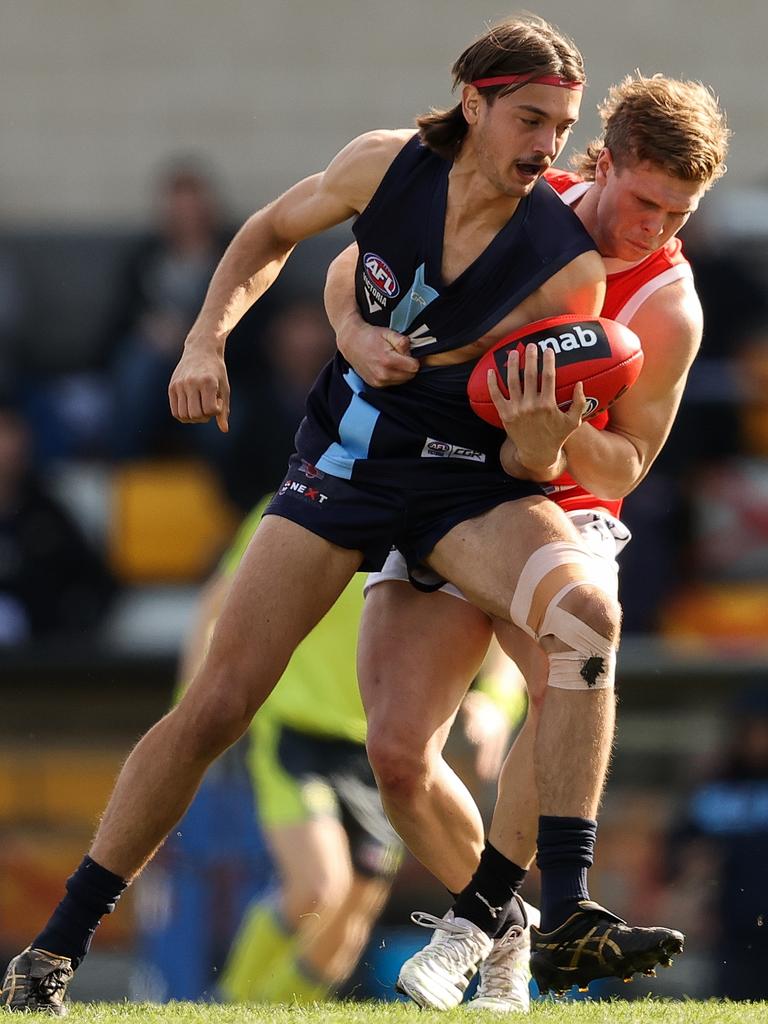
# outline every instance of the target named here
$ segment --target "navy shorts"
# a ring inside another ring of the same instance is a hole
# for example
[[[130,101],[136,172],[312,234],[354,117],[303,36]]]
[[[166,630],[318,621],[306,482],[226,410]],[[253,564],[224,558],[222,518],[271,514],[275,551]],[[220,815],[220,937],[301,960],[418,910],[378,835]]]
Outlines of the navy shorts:
[[[324,473],[295,453],[290,459],[288,473],[264,513],[282,516],[338,546],[361,551],[363,555],[362,570],[380,571],[393,545],[402,552],[410,568],[419,566],[443,536],[459,523],[477,516],[503,503],[543,493],[537,484],[512,478],[501,470],[455,464],[421,465],[419,485],[381,487],[354,482]]]

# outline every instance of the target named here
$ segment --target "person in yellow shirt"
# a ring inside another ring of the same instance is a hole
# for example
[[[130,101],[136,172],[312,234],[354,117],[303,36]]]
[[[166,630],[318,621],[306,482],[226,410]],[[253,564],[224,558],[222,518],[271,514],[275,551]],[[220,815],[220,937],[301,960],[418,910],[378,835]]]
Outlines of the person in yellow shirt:
[[[218,985],[221,997],[232,1002],[308,1002],[329,997],[351,975],[387,897],[402,856],[402,845],[385,816],[365,750],[366,722],[356,676],[356,643],[366,575],[357,573],[333,607],[295,651],[277,687],[255,717],[251,728],[249,757],[257,814],[276,866],[280,887],[248,906]],[[463,710],[465,732],[476,748],[478,773],[487,778],[494,778],[509,739],[511,724],[525,716],[525,694],[511,670],[486,674],[484,688],[471,691]],[[189,680],[201,658],[235,572],[270,497],[265,497],[245,519],[232,545],[201,596],[197,618],[182,655],[180,679]]]

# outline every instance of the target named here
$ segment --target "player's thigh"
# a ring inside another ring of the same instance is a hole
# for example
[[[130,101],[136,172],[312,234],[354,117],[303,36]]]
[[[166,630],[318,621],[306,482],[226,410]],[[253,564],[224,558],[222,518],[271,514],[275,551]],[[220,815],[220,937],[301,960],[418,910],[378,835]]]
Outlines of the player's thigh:
[[[256,531],[240,564],[214,631],[204,666],[190,692],[204,679],[207,687],[213,681],[228,691],[242,687],[258,692],[273,685],[281,675],[294,649],[333,604],[360,565],[361,552],[339,547],[284,518],[270,514],[264,518]]]
[[[460,589],[467,599],[490,614],[509,621],[511,602],[520,574],[531,555],[543,545],[558,541],[568,541],[583,549],[583,543],[577,530],[555,503],[543,497],[532,497],[502,504],[477,517],[459,523],[439,540],[426,560],[429,566]]]
[[[406,582],[388,581],[374,586],[367,595],[362,619],[358,650],[358,672],[362,697],[371,730],[386,728],[389,732],[396,731],[408,741],[422,745],[440,729],[447,731],[466,690],[482,664],[491,635],[491,620],[481,611],[459,598],[439,592],[424,594]]]

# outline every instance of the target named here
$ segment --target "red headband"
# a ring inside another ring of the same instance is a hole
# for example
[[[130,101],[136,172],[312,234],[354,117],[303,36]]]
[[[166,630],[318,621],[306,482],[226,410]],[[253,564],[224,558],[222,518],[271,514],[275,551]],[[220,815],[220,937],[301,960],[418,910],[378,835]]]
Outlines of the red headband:
[[[576,82],[553,75],[545,75],[532,78],[525,74],[510,74],[479,79],[469,83],[477,88],[520,83],[531,84],[541,84],[575,90],[583,91],[583,83]]]

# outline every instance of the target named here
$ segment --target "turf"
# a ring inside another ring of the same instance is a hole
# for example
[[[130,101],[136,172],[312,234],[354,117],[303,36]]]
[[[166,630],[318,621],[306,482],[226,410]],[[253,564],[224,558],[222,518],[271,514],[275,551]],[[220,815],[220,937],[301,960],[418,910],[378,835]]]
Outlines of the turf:
[[[522,1020],[518,1017],[504,1018],[489,1013],[469,1012],[461,1008],[445,1013],[422,1011],[408,1003],[360,1003],[330,1003],[305,1006],[270,1005],[248,1006],[214,1006],[202,1004],[178,1003],[160,1006],[153,1004],[72,1004],[68,1020],[75,1024],[116,1024],[140,1021],[144,1024],[439,1024],[489,1024],[503,1020]],[[633,1002],[614,1002],[559,1004],[543,1002],[535,1004],[528,1019],[533,1024],[675,1024],[762,1024],[768,1019],[768,1002],[746,1003],[645,1000]],[[25,1014],[23,1021],[43,1020],[52,1021],[49,1015]]]

